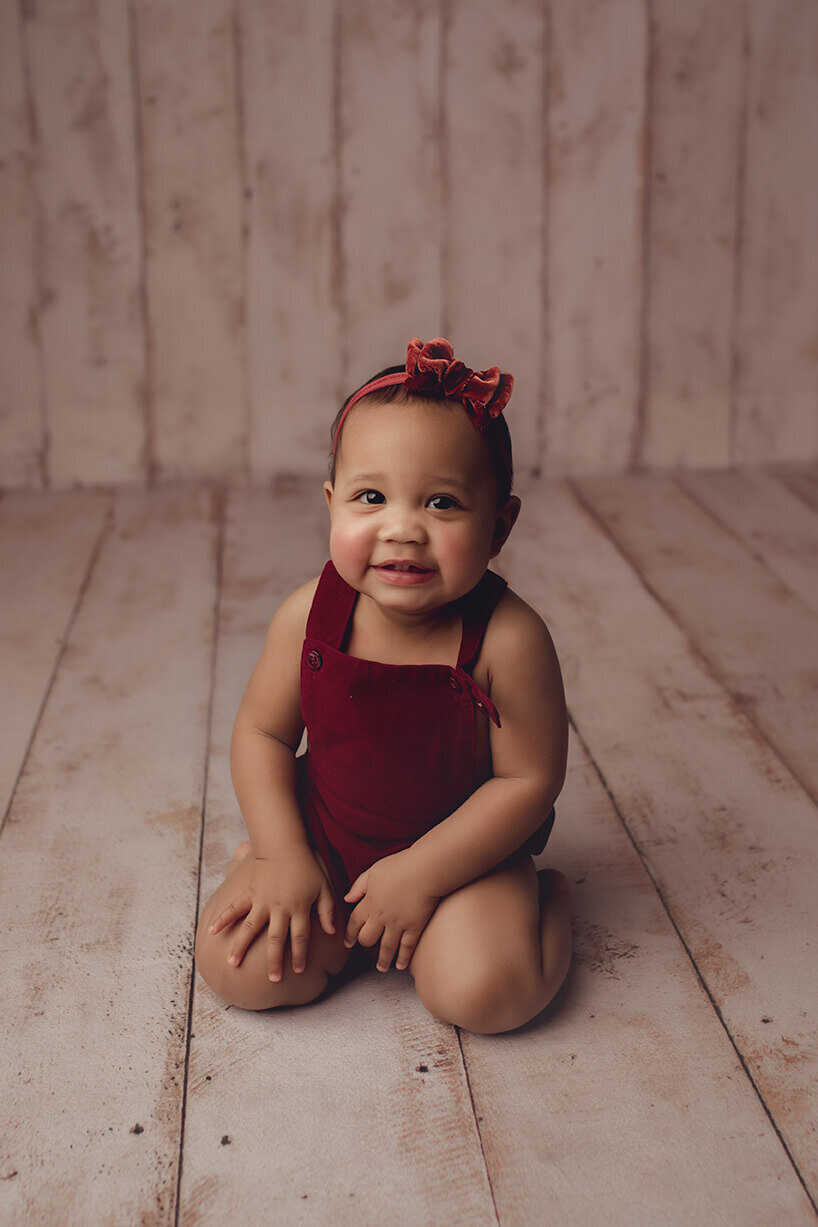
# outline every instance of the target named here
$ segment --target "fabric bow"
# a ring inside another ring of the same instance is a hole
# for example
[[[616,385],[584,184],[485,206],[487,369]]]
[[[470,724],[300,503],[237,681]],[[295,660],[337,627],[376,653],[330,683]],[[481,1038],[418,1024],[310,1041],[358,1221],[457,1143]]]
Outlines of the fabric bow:
[[[483,429],[502,412],[509,400],[513,387],[513,376],[494,366],[476,373],[454,357],[453,346],[445,338],[436,338],[424,344],[418,337],[408,342],[406,368],[406,387],[420,392],[442,392],[445,397],[460,401],[476,427]]]

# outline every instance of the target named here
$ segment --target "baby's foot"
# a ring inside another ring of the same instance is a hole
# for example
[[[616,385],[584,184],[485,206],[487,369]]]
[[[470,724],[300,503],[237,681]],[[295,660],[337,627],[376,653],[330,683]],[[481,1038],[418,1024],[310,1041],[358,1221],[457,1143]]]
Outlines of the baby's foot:
[[[563,873],[551,868],[537,870],[540,903],[541,909],[545,903],[570,913],[571,896],[567,878]]]
[[[237,846],[232,859],[237,862],[242,860],[250,853],[251,849],[250,841],[244,841]]]

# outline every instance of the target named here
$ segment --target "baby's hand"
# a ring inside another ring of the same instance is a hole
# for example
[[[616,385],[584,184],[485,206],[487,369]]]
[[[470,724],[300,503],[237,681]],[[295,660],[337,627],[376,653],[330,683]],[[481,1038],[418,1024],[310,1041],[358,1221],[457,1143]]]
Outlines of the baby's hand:
[[[224,893],[229,900],[211,922],[209,932],[214,935],[229,926],[235,926],[227,962],[238,967],[254,938],[266,927],[268,974],[271,982],[282,979],[284,950],[289,931],[293,971],[300,973],[306,969],[311,923],[311,909],[314,904],[322,927],[327,934],[334,933],[334,898],[330,884],[309,847],[298,844],[281,849],[273,862],[248,854],[225,884]]]
[[[349,918],[344,943],[349,948],[358,940],[364,946],[373,946],[382,935],[377,966],[380,971],[387,971],[397,950],[396,969],[403,970],[408,966],[419,938],[439,902],[439,897],[431,895],[422,885],[410,855],[410,849],[382,858],[357,878],[345,896],[346,902],[357,903]]]

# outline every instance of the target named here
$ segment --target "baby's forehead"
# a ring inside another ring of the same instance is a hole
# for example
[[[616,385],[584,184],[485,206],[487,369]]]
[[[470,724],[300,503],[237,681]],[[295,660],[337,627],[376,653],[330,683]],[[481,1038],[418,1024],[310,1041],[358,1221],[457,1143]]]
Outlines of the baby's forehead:
[[[426,398],[413,397],[409,400],[386,403],[364,401],[353,407],[342,431],[341,450],[344,467],[378,459],[383,463],[435,462],[445,458],[450,468],[456,468],[463,474],[481,478],[491,463],[487,446],[459,403],[434,401]]]

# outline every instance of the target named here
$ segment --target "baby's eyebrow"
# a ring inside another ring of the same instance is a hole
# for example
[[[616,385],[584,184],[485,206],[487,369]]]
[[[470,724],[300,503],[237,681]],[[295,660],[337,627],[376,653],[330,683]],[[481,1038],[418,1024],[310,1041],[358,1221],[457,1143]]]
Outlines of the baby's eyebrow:
[[[433,475],[430,479],[432,483],[444,486],[453,486],[464,492],[471,490],[469,485],[451,476],[437,475]]]
[[[433,474],[428,479],[429,486],[454,487],[464,493],[468,493],[472,487],[451,475]],[[369,483],[376,485],[383,484],[386,479],[383,473],[371,472],[362,472],[360,473],[353,473],[345,480],[350,484],[356,486]]]
[[[375,483],[379,483],[383,482],[384,478],[382,473],[353,473],[347,480],[353,484],[358,484],[368,482]]]

